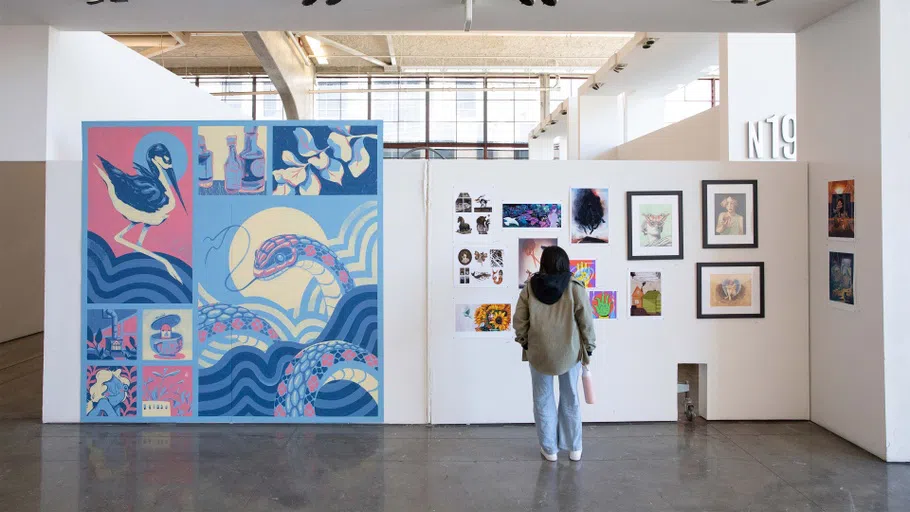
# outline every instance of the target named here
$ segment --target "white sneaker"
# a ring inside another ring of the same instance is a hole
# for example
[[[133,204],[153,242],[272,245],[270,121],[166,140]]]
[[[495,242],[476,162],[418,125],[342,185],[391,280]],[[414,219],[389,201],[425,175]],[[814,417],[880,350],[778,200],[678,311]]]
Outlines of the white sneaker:
[[[545,459],[550,462],[556,462],[557,460],[557,454],[550,454],[546,453],[546,452],[542,446],[540,449],[541,454],[544,458]]]
[[[580,450],[576,451],[570,451],[569,455],[569,459],[576,462],[581,460],[582,456],[582,452],[583,451]]]

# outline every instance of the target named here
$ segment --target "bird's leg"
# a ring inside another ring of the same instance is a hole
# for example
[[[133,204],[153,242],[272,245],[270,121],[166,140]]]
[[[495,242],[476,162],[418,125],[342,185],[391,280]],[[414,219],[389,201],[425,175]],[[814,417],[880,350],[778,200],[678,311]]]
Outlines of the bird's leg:
[[[162,264],[170,275],[179,283],[182,284],[182,280],[171,263],[161,256],[141,246],[144,241],[144,239],[150,226],[145,224],[138,240],[138,245],[123,239],[122,235],[131,229],[137,223],[132,223],[114,238],[123,245],[139,253],[146,255]]]

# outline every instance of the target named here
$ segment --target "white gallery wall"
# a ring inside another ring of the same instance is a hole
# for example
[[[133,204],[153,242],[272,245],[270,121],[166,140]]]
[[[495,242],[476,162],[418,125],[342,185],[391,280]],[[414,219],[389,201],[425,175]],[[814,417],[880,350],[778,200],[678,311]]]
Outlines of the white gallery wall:
[[[721,149],[720,117],[722,112],[719,106],[705,111],[627,142],[609,151],[606,159],[615,160],[667,160],[700,161],[719,161]]]
[[[809,411],[808,270],[807,266],[806,171],[805,164],[687,162],[541,161],[478,161],[467,167],[458,162],[433,161],[429,164],[430,192],[428,267],[429,325],[428,333],[431,412],[432,423],[519,423],[532,421],[529,372],[511,333],[482,338],[455,335],[455,304],[516,303],[518,284],[503,289],[455,288],[453,255],[455,244],[454,191],[492,192],[497,210],[502,202],[560,202],[567,221],[570,187],[610,188],[609,219],[611,245],[568,245],[568,223],[558,230],[501,230],[490,237],[503,241],[509,273],[517,274],[518,237],[557,237],[573,258],[596,258],[598,289],[619,291],[619,319],[597,321],[598,348],[592,363],[598,395],[598,405],[582,407],[585,421],[675,421],[677,417],[677,363],[707,364],[706,401],[703,412],[708,419],[808,419]],[[685,259],[673,261],[627,262],[625,192],[632,190],[683,190],[684,197]],[[760,248],[735,250],[701,249],[701,181],[705,179],[758,179]],[[696,262],[733,262],[765,262],[766,319],[696,320]],[[626,281],[628,270],[663,270],[663,320],[625,318],[628,305]]]
[[[812,410],[813,421],[882,458],[886,457],[883,323],[882,218],[882,112],[880,54],[878,0],[862,0],[799,33],[797,37],[797,66],[799,159],[809,162],[809,226]],[[856,179],[856,225],[857,239],[855,243],[829,242],[827,238],[827,181]],[[828,250],[855,252],[856,311],[847,313],[828,304]],[[843,68],[843,62],[851,62],[849,71]]]

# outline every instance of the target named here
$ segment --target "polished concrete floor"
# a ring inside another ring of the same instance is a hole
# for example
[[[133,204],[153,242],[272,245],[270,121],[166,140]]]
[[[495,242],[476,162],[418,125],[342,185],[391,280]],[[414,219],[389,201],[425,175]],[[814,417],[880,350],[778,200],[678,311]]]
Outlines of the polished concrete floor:
[[[525,426],[456,427],[228,426],[44,426],[28,416],[22,400],[6,400],[3,407],[19,407],[19,419],[0,419],[0,511],[386,511],[391,512],[430,511],[720,511],[910,511],[910,465],[888,465],[809,422],[619,424],[586,426],[584,460],[580,463],[541,461],[533,428]],[[40,386],[12,386],[0,370],[0,393],[40,393]],[[7,349],[0,345],[0,361]]]

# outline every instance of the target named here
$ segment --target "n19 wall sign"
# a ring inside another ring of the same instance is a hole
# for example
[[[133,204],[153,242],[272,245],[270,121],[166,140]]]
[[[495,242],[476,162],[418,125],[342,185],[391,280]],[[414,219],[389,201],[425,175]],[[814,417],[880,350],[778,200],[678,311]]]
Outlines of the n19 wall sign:
[[[748,159],[776,159],[794,160],[796,156],[796,118],[792,115],[788,114],[781,116],[777,115],[770,117],[763,121],[748,122]],[[770,154],[769,156],[766,144],[768,132],[770,135]]]

